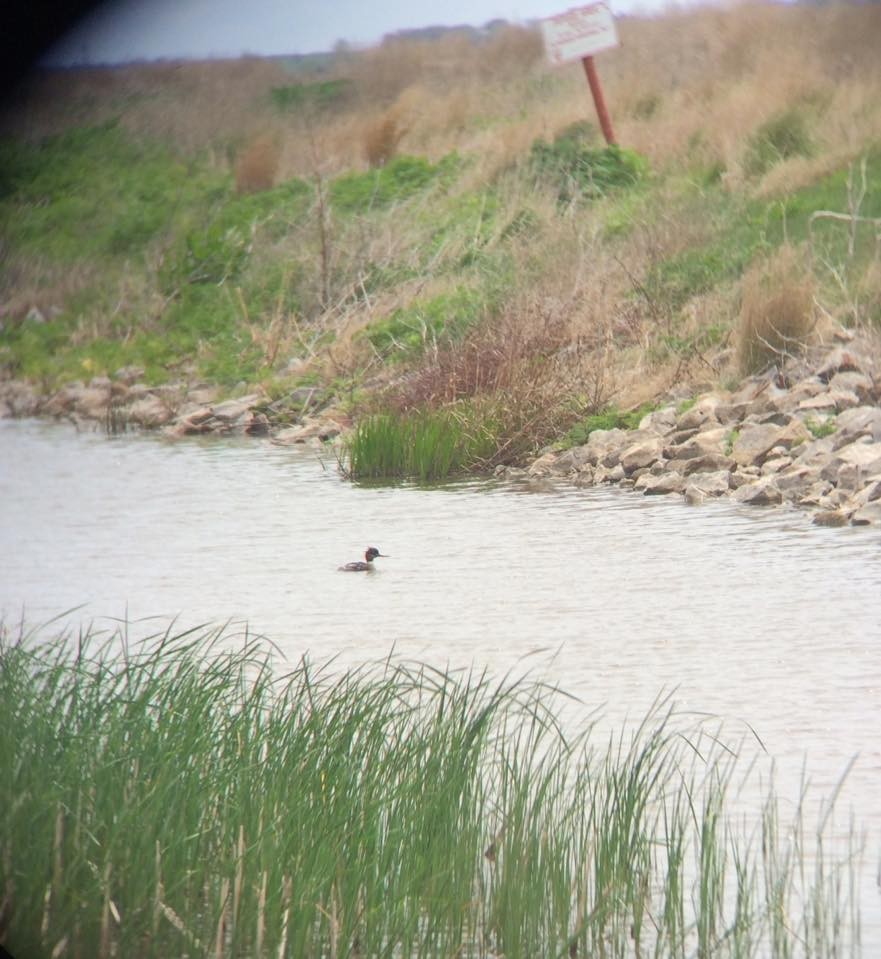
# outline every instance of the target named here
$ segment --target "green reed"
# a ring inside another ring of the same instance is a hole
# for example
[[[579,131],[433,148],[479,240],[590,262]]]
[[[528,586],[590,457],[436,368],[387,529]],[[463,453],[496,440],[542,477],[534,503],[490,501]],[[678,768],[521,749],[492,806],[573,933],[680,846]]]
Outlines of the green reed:
[[[495,451],[496,445],[491,421],[474,409],[463,407],[454,409],[414,411],[400,414],[377,414],[366,418],[359,423],[346,444],[344,470],[353,479],[413,477],[423,482],[440,479],[484,467]]]
[[[41,641],[33,635],[0,645],[0,939],[16,956],[189,956],[618,957],[836,957],[859,952],[859,916],[852,849],[832,856],[824,844],[825,818],[809,844],[802,809],[784,823],[773,793],[755,814],[756,832],[738,828],[726,812],[727,788],[737,764],[714,731],[696,728],[681,736],[668,706],[660,702],[633,735],[596,750],[587,734],[569,740],[560,725],[561,694],[541,684],[385,661],[371,668],[339,672],[304,661],[279,675],[264,648],[213,629],[161,634],[135,645],[122,626],[113,636],[82,632]]]

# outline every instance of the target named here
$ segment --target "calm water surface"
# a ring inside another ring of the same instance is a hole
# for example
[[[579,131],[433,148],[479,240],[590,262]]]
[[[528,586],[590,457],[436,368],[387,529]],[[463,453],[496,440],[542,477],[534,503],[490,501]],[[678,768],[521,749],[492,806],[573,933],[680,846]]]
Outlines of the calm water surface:
[[[75,606],[69,621],[109,625],[109,618],[177,617],[182,624],[231,622],[271,638],[286,657],[359,663],[395,653],[442,666],[525,672],[561,685],[612,724],[643,715],[661,691],[672,691],[679,710],[718,715],[737,736],[753,728],[773,758],[784,783],[796,787],[803,765],[818,794],[830,794],[851,756],[859,754],[842,797],[869,833],[867,859],[877,864],[881,822],[881,529],[816,529],[805,514],[717,503],[689,509],[677,499],[644,497],[616,490],[557,489],[542,492],[489,482],[435,488],[354,486],[341,480],[332,457],[323,464],[314,452],[252,440],[167,442],[155,437],[107,437],[43,423],[0,420],[0,613],[9,621],[41,622]],[[341,574],[337,565],[360,557],[369,544],[389,554],[372,575]],[[881,897],[875,889],[868,907],[879,914]]]

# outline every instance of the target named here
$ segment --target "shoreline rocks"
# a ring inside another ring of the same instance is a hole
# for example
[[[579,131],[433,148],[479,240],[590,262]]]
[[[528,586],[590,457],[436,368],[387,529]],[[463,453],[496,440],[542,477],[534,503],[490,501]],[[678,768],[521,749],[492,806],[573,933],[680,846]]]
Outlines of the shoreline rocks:
[[[689,506],[724,497],[740,503],[759,506],[788,504],[815,511],[814,523],[828,526],[881,524],[881,381],[875,373],[873,361],[849,349],[835,348],[795,379],[778,370],[745,381],[733,394],[717,391],[700,396],[684,411],[670,404],[645,416],[636,430],[594,430],[584,445],[561,452],[545,452],[524,471],[500,468],[496,474],[535,478],[562,478],[582,487],[613,483],[646,495],[680,495]]]
[[[233,398],[222,398],[218,388],[207,384],[188,385],[177,383],[152,386],[141,382],[142,370],[123,368],[112,377],[95,377],[88,381],[69,384],[44,397],[31,384],[20,381],[0,381],[0,418],[50,417],[71,422],[78,428],[103,429],[110,434],[138,430],[159,431],[162,435],[174,438],[202,435],[243,435],[271,437],[272,441],[282,445],[331,440],[352,424],[340,411],[317,409],[316,388],[310,388],[304,402],[296,395],[286,398],[301,408],[296,425],[290,426],[291,410],[272,403],[266,394],[260,391]]]
[[[777,370],[745,380],[734,393],[719,390],[700,395],[686,409],[670,404],[645,415],[636,430],[593,430],[585,444],[562,451],[547,451],[526,468],[499,467],[497,475],[537,480],[562,478],[580,487],[613,484],[647,495],[679,495],[690,506],[725,497],[750,505],[792,505],[813,511],[816,525],[881,525],[881,383],[869,350],[863,356],[852,347],[834,349],[809,367],[803,359],[797,361],[798,374]],[[114,375],[68,385],[46,397],[25,381],[0,381],[0,418],[50,416],[114,433],[135,429],[156,430],[169,437],[251,435],[282,445],[332,441],[353,424],[345,414],[325,406],[330,398],[305,387],[274,403],[263,391],[224,400],[215,386],[174,384],[151,386],[141,382],[143,371],[127,367]]]

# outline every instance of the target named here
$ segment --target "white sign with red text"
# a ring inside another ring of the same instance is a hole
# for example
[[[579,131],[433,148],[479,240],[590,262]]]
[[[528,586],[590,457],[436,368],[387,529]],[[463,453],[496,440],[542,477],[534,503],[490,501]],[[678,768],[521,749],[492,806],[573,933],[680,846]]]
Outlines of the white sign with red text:
[[[611,10],[605,3],[600,2],[569,10],[564,13],[542,20],[541,25],[548,57],[552,64],[560,64],[583,58],[617,46],[619,43]]]

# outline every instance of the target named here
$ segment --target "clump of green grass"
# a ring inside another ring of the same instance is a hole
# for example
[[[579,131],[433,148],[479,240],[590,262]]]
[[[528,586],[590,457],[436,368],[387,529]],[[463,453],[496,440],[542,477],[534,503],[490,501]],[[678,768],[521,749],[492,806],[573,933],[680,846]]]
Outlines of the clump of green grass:
[[[416,300],[406,307],[397,309],[384,319],[374,322],[364,332],[364,336],[380,356],[393,362],[411,359],[430,347],[458,340],[469,330],[477,326],[487,311],[487,298],[482,291],[468,287],[461,287],[426,300]]]
[[[657,956],[840,956],[859,949],[854,849],[830,855],[827,814],[810,841],[802,806],[786,821],[772,792],[752,819],[762,824],[758,836],[726,811],[735,755],[715,728],[680,730],[668,703],[660,701],[630,738],[621,734],[602,751],[564,733],[558,719],[563,697],[545,685],[394,663],[339,673],[303,661],[279,676],[262,648],[212,629],[164,633],[135,644],[124,627],[112,635],[23,636],[0,645],[0,807],[5,944],[15,955],[254,956],[354,955],[451,956]]]
[[[307,108],[322,110],[342,104],[352,94],[354,83],[348,78],[335,78],[327,80],[284,85],[271,88],[269,93],[272,104],[280,111],[294,113]]]
[[[638,428],[639,423],[643,417],[657,408],[654,404],[648,403],[628,411],[622,411],[614,408],[610,408],[589,416],[572,426],[565,435],[561,443],[564,447],[579,446],[587,442],[591,433],[597,430],[605,430],[618,429],[633,430]]]
[[[805,426],[815,439],[823,438],[832,435],[836,430],[836,416],[830,416],[825,418],[817,419],[813,417],[808,417],[804,422]]]
[[[438,164],[433,164],[424,158],[404,155],[393,158],[381,167],[362,173],[348,173],[331,181],[329,193],[333,208],[342,213],[365,213],[370,210],[405,200],[436,182],[454,175],[459,165],[459,158],[453,153],[446,156]]]
[[[412,477],[425,481],[443,479],[452,475],[485,467],[497,447],[495,423],[475,414],[475,408],[461,404],[454,408],[396,413],[377,414],[364,418],[356,427],[346,444],[344,472],[353,479]]]
[[[644,178],[648,172],[648,161],[634,150],[612,146],[598,148],[586,145],[591,141],[582,124],[577,124],[561,132],[552,143],[542,140],[535,141],[531,148],[529,160],[535,176],[540,182],[547,182],[556,188],[560,202],[570,202],[577,197],[595,199],[606,195],[611,191],[632,186]]]

